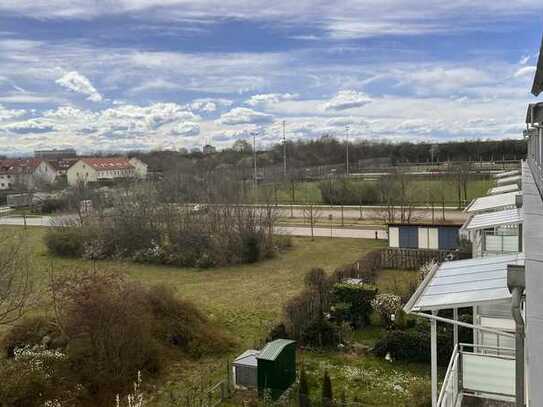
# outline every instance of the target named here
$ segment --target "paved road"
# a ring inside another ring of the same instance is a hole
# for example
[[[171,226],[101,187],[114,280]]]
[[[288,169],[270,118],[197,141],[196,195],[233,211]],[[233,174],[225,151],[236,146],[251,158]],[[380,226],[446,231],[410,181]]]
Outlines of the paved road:
[[[356,228],[358,229],[339,228],[329,229],[331,228],[314,227],[314,236],[319,237],[349,238],[370,239],[375,239],[377,234],[377,239],[388,239],[387,234],[385,230],[366,229]],[[311,227],[283,226],[277,226],[274,230],[276,234],[286,234],[294,236],[311,236]]]
[[[314,227],[314,236],[319,237],[330,237],[332,232],[332,237],[339,238],[350,238],[375,239],[377,234],[377,239],[387,239],[387,235],[385,230],[366,229],[358,228],[354,229],[344,228],[335,228],[331,230],[328,228]],[[294,236],[311,236],[311,227],[287,226],[278,226],[274,228],[276,234],[288,234]],[[41,217],[28,217],[26,220],[26,225],[31,226],[50,227],[54,226],[54,218],[50,216],[43,216]],[[5,225],[24,226],[24,217],[13,217],[5,216],[0,218],[0,225]]]
[[[44,216],[40,217],[26,217],[26,226],[43,226],[48,227],[53,226],[53,218],[48,216]],[[13,217],[15,216],[2,216],[0,219],[0,225],[7,225],[24,226],[25,222],[24,218],[21,216]]]

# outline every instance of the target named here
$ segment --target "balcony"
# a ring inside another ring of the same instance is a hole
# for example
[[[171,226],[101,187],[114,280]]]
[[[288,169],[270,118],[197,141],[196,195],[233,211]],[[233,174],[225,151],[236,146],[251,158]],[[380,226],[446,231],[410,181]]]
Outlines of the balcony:
[[[466,344],[460,344],[454,349],[436,406],[441,407],[504,406],[513,406],[515,398],[515,349]]]

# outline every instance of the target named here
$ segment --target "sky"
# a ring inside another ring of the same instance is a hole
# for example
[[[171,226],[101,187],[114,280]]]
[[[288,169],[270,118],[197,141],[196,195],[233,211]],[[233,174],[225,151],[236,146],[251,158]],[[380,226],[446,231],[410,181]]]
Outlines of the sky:
[[[255,132],[259,149],[281,141],[284,120],[287,139],[315,139],[327,134],[352,140],[427,141],[520,138],[527,104],[536,100],[529,94],[543,30],[542,0],[319,0],[47,0],[1,0],[0,5],[0,155],[31,154],[34,149],[73,147],[82,152],[196,148],[208,143],[220,148],[230,147],[237,139],[250,139]]]

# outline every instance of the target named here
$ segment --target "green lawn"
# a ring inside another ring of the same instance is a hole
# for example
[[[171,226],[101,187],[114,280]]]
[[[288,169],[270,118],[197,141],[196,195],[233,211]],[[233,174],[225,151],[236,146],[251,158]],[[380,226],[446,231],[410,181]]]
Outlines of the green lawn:
[[[162,406],[171,393],[177,394],[189,384],[215,382],[224,376],[226,359],[230,359],[248,348],[258,347],[270,328],[281,319],[283,305],[303,288],[304,273],[313,267],[321,267],[330,273],[338,266],[352,262],[369,250],[382,246],[383,242],[372,240],[348,239],[323,239],[293,238],[293,247],[275,258],[255,264],[206,270],[135,264],[126,262],[98,262],[96,266],[118,270],[146,284],[165,284],[176,289],[178,295],[193,302],[238,341],[235,349],[230,355],[193,360],[171,358],[167,369],[158,380],[144,380],[145,384],[153,386],[153,399],[148,401],[150,406]],[[386,405],[402,405],[406,387],[413,377],[426,376],[429,367],[405,364],[393,364],[367,355],[361,356],[338,352],[317,353],[306,351],[298,357],[304,360],[311,380],[317,387],[324,368],[328,369],[336,386],[345,388],[350,397],[357,396],[369,406]],[[84,260],[49,257],[42,240],[45,230],[41,228],[27,228],[27,233],[35,256],[33,278],[37,289],[45,289],[48,278],[48,270],[52,268],[58,273],[73,269],[92,267],[91,263]],[[385,270],[380,276],[377,284],[381,292],[405,289],[413,273]],[[356,342],[371,346],[383,332],[378,326],[354,333]],[[44,294],[42,303],[31,312],[36,313],[48,313],[49,305]],[[3,230],[21,231],[21,228],[3,227]]]
[[[446,206],[454,206],[458,204],[458,195],[456,182],[446,177],[413,177],[409,187],[416,191],[415,195],[419,197],[420,204],[425,204],[432,201],[437,205],[441,204],[444,198]],[[294,184],[294,203],[323,203],[318,181],[310,182],[298,182]],[[279,184],[275,185],[264,185],[260,187],[259,200],[270,199],[279,203],[287,204],[292,202],[293,197],[291,184]],[[474,176],[468,183],[468,200],[486,195],[488,189],[494,186],[494,180],[490,178],[486,178],[478,176]],[[376,181],[368,180],[353,179],[351,181],[354,185],[362,183],[373,183]]]

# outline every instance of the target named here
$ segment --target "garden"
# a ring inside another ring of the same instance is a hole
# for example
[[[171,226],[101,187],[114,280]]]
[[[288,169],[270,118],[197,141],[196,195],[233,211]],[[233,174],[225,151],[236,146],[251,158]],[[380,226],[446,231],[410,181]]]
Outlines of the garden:
[[[59,257],[52,254],[43,241],[49,232],[43,229],[2,228],[26,235],[33,262],[30,274],[37,297],[27,310],[25,319],[1,328],[5,352],[2,370],[8,377],[34,351],[32,358],[60,357],[54,364],[63,379],[62,389],[94,405],[112,406],[116,393],[124,400],[140,371],[143,381],[141,388],[147,406],[187,405],[179,403],[186,395],[224,379],[226,362],[248,348],[257,348],[275,335],[295,338],[299,345],[299,373],[303,370],[307,380],[307,397],[316,403],[321,400],[324,375],[328,376],[334,399],[367,406],[401,406],[426,404],[410,404],[415,394],[417,400],[427,400],[429,376],[429,330],[427,324],[401,314],[398,309],[416,286],[421,275],[417,272],[382,270],[375,252],[383,243],[373,240],[292,238],[290,247],[256,263],[236,264],[206,269],[136,262],[126,258],[86,259],[79,257]],[[90,358],[107,371],[112,369],[99,361],[113,349],[124,349],[127,345],[90,340],[96,320],[103,321],[99,330],[108,334],[107,321],[126,321],[122,328],[135,350],[150,343],[145,359],[131,358],[136,362],[117,375],[103,383],[94,383],[93,371],[97,371],[96,365],[82,363]],[[446,349],[450,334],[444,331],[440,337],[440,348]],[[241,405],[245,396],[242,392],[235,395],[229,405]],[[35,381],[10,386],[11,394]],[[95,273],[105,276],[107,283],[92,280]],[[449,357],[444,350],[439,362],[445,365]],[[64,401],[55,394],[43,392],[52,400]],[[96,284],[104,289],[92,289],[92,300],[86,293]],[[297,383],[291,396],[297,398],[300,389]],[[106,305],[115,309],[112,313],[106,312]],[[82,304],[79,299],[88,297],[89,302]],[[103,287],[116,287],[113,293]],[[111,314],[111,318],[95,318]],[[101,346],[88,347],[91,342]],[[21,405],[33,405],[24,400]]]

